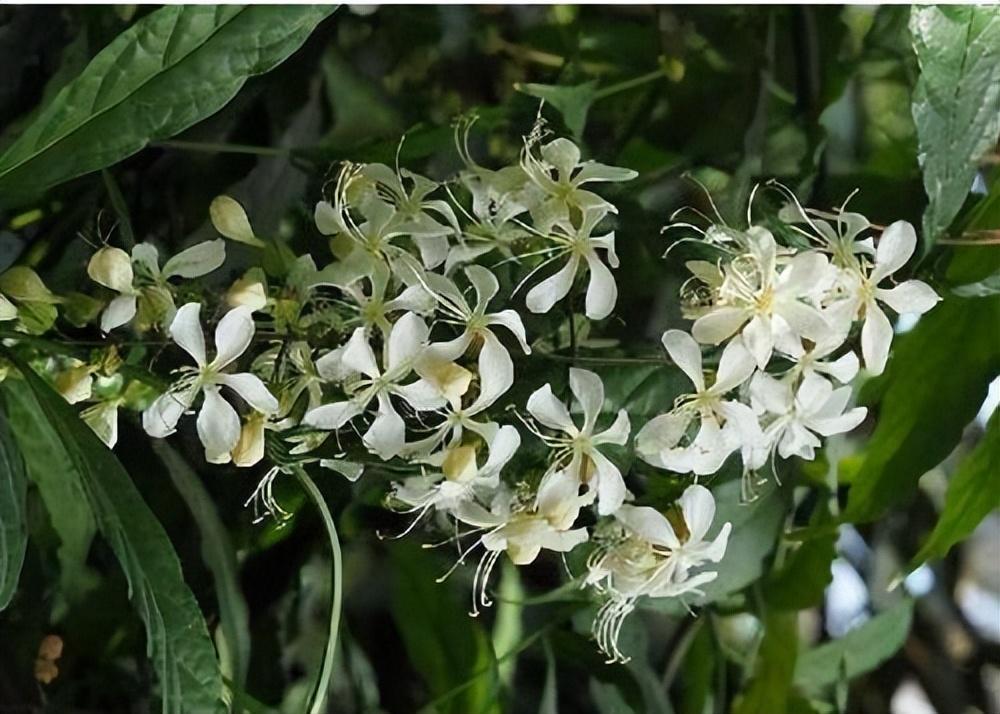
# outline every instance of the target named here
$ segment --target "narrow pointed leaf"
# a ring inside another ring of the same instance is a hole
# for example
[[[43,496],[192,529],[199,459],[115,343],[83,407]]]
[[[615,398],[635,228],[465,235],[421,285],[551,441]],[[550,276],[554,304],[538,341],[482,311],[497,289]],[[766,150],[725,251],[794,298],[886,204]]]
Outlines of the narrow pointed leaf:
[[[163,714],[211,713],[219,710],[223,686],[218,661],[203,617],[193,594],[185,582],[178,558],[165,532],[116,457],[77,415],[69,404],[19,359],[8,353],[8,357],[18,366],[27,385],[20,390],[19,399],[33,398],[39,411],[52,425],[57,435],[50,448],[65,451],[70,466],[76,473],[96,518],[98,528],[117,558],[129,582],[130,598],[146,628],[148,653],[158,680]],[[9,396],[12,390],[10,377],[2,385]]]
[[[27,543],[26,509],[27,479],[22,455],[9,428],[7,415],[0,410],[0,612],[9,604],[17,588]]]

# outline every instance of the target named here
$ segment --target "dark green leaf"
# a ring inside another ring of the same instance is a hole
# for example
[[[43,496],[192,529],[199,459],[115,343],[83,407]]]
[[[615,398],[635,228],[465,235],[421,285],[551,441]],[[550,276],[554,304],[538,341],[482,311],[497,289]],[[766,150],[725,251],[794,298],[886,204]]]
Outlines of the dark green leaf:
[[[773,572],[767,580],[764,590],[768,606],[783,610],[799,610],[814,606],[821,601],[825,589],[832,580],[831,564],[836,556],[836,534],[831,532],[806,541],[787,557],[780,570]]]
[[[851,679],[874,669],[894,654],[903,644],[909,631],[913,608],[913,600],[906,599],[840,638],[805,652],[799,656],[795,669],[794,681],[796,686],[807,694],[819,693],[824,689],[834,685],[844,676]]]
[[[7,415],[10,420],[10,426],[25,460],[28,476],[37,488],[54,530],[60,541],[57,553],[60,569],[60,584],[62,595],[72,601],[80,598],[93,582],[86,566],[86,560],[97,527],[79,475],[64,449],[52,447],[59,442],[59,434],[40,409],[28,386],[19,380],[8,379],[3,385]]]
[[[922,70],[913,95],[912,110],[920,145],[920,161],[929,202],[923,218],[925,249],[929,249],[948,228],[968,196],[979,160],[995,142],[1000,131],[1000,7],[970,6],[921,6],[912,8],[910,24],[914,48]]]
[[[144,148],[149,142],[170,137],[220,109],[233,98],[249,77],[269,71],[302,45],[317,24],[334,10],[333,6],[167,6],[148,15],[123,32],[91,61],[81,75],[65,87],[0,158],[0,190],[5,204],[15,204],[63,181],[110,165]]]
[[[239,688],[245,687],[251,649],[248,607],[241,590],[235,551],[228,531],[221,520],[210,495],[195,472],[166,440],[154,440],[153,449],[163,462],[175,486],[187,505],[200,533],[202,559],[212,573],[219,609],[221,636],[225,643],[219,650],[223,674]]]
[[[21,370],[30,391],[21,393],[35,398],[37,412],[51,424],[56,436],[48,445],[51,450],[64,450],[69,467],[74,471],[95,516],[98,527],[118,559],[128,579],[131,599],[146,626],[148,651],[160,684],[163,713],[217,712],[222,692],[222,678],[206,625],[193,594],[185,583],[177,556],[164,530],[146,504],[118,460],[58,394],[18,359],[8,354]],[[7,394],[11,393],[9,377],[3,384]]]
[[[17,588],[27,543],[26,510],[27,479],[22,455],[8,426],[8,416],[0,410],[0,612],[4,609],[12,599]]]
[[[901,336],[885,377],[885,390],[878,412],[878,424],[865,452],[863,462],[854,478],[844,519],[853,522],[877,519],[887,508],[909,499],[922,475],[942,461],[957,445],[966,426],[976,414],[986,395],[988,386],[1000,367],[1000,344],[994,327],[1000,324],[1000,297],[967,299],[949,298],[923,317],[911,333]]]
[[[733,708],[733,714],[786,714],[788,705],[798,646],[797,618],[795,614],[771,612],[766,619],[765,633],[758,652],[754,674],[745,691],[735,702]]]
[[[550,103],[562,115],[564,123],[577,141],[581,139],[590,107],[596,98],[597,86],[597,81],[591,81],[579,85],[571,86],[546,85],[529,83],[515,85],[517,90]]]
[[[404,641],[410,660],[426,681],[432,698],[443,697],[457,687],[462,687],[461,691],[434,706],[434,710],[442,713],[467,714],[482,714],[499,711],[494,694],[496,677],[495,658],[491,645],[478,621],[467,616],[464,609],[451,595],[446,585],[435,582],[435,575],[439,570],[437,562],[415,543],[399,541],[393,544],[390,551],[396,583],[393,589],[393,615]]]
[[[928,560],[943,557],[953,545],[968,537],[984,517],[1000,506],[1000,413],[995,413],[991,419],[984,435],[973,451],[964,460],[950,479],[944,507],[936,526],[908,567],[911,571]]]

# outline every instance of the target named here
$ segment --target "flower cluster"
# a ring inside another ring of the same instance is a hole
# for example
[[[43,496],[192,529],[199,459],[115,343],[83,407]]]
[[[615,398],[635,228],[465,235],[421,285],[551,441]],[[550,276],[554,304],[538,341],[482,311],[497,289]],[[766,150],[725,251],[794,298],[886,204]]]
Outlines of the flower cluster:
[[[142,410],[142,426],[151,437],[168,437],[191,412],[207,463],[244,467],[272,463],[251,500],[278,518],[283,514],[270,489],[277,475],[310,462],[353,478],[385,461],[396,463],[388,504],[410,518],[404,534],[425,523],[451,528],[462,545],[456,567],[477,552],[472,613],[489,604],[490,573],[502,554],[518,565],[533,563],[542,551],[588,550],[580,582],[601,600],[592,631],[610,660],[625,660],[617,645],[621,624],[642,598],[692,598],[717,576],[732,526],[715,522],[715,497],[700,481],[717,473],[731,457],[742,461],[747,500],[776,457],[813,459],[823,437],[850,431],[865,418],[865,408],[851,406],[851,382],[862,365],[873,375],[885,367],[893,330],[883,306],[898,312],[924,313],[939,298],[921,281],[889,283],[915,250],[915,231],[903,221],[878,230],[856,213],[816,214],[792,204],[781,215],[782,241],[761,224],[740,231],[721,224],[703,230],[699,245],[714,258],[686,263],[693,276],[682,292],[691,330],[670,329],[661,336],[667,357],[690,379],[691,387],[635,432],[628,411],[608,401],[600,375],[577,367],[568,368],[568,401],[555,380],[517,398],[517,364],[550,349],[549,334],[530,335],[518,305],[539,316],[562,302],[570,316],[579,303],[590,321],[609,317],[617,301],[614,205],[601,194],[636,173],[583,158],[576,144],[535,131],[525,142],[517,162],[498,170],[484,168],[471,157],[465,124],[456,143],[465,168],[445,183],[383,164],[343,165],[329,195],[314,207],[318,248],[297,256],[284,241],[257,237],[241,205],[227,196],[214,200],[209,213],[219,234],[260,252],[260,261],[217,296],[198,279],[219,278],[227,256],[223,239],[192,245],[163,263],[149,242],[126,251],[104,245],[91,258],[87,273],[107,293],[93,302],[90,317],[112,341],[98,360],[49,360],[43,368],[71,403],[89,403],[81,415],[110,447],[116,443],[119,407]],[[164,332],[194,363],[175,368],[168,381],[126,379],[113,339],[125,329],[141,334]],[[654,469],[692,477],[676,504],[661,512],[630,492],[631,470],[622,454],[633,452]],[[58,303],[40,283],[0,275],[0,319],[27,318],[25,303]],[[204,323],[214,324],[214,351],[206,349]],[[544,448],[522,449],[527,437]]]

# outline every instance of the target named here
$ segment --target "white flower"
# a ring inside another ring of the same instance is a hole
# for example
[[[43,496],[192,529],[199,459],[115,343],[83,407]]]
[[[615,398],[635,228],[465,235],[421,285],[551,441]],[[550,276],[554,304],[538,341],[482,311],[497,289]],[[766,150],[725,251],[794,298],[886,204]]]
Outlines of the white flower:
[[[519,239],[526,238],[531,234],[515,219],[535,203],[526,189],[527,176],[519,166],[507,166],[495,172],[476,166],[459,174],[458,180],[469,192],[472,198],[471,214],[462,209],[471,223],[457,235],[458,244],[451,247],[445,266],[445,273],[449,274],[456,265],[470,261],[497,248],[507,259],[513,257],[512,244]]]
[[[399,384],[417,367],[417,363],[426,346],[428,328],[421,318],[413,313],[406,313],[393,324],[383,350],[384,371],[379,367],[364,327],[355,330],[341,354],[342,364],[363,377],[351,387],[351,396],[346,400],[317,407],[307,412],[303,420],[304,425],[324,430],[336,430],[363,412],[373,400],[377,402],[377,415],[362,439],[365,445],[386,460],[398,454],[405,443],[405,424],[389,397],[396,395],[420,412],[443,407],[447,400],[432,383],[423,379],[405,385]]]
[[[578,485],[585,484],[597,494],[599,514],[612,514],[622,503],[627,492],[620,470],[597,449],[606,444],[624,445],[627,441],[630,427],[627,411],[620,409],[612,425],[602,432],[595,433],[596,423],[604,403],[604,387],[599,375],[586,370],[569,368],[569,387],[583,410],[583,426],[578,428],[573,421],[565,404],[555,397],[548,383],[530,395],[527,405],[528,412],[541,424],[566,435],[553,437],[536,432],[554,451],[552,469],[565,471]]]
[[[725,278],[718,292],[718,300],[707,312],[696,320],[692,329],[693,337],[700,343],[719,344],[739,332],[745,345],[762,370],[768,363],[775,346],[792,345],[803,337],[815,341],[827,335],[831,329],[819,309],[810,303],[830,280],[826,255],[813,251],[798,253],[780,273],[777,268],[777,246],[771,232],[761,228],[751,228],[747,233],[750,243],[750,252],[730,262],[725,268]]]
[[[167,288],[167,280],[176,277],[189,279],[203,276],[221,266],[225,259],[225,245],[222,239],[199,243],[182,251],[168,260],[161,272],[156,248],[150,243],[138,243],[133,249],[131,257],[121,249],[107,246],[97,251],[88,263],[88,275],[96,282],[118,293],[117,297],[110,302],[102,314],[101,329],[106,333],[132,320],[137,311],[137,300],[145,289]],[[166,299],[170,299],[170,290],[160,290]]]
[[[511,387],[514,379],[513,363],[508,352],[491,328],[497,326],[505,327],[518,341],[526,355],[531,351],[527,344],[524,326],[518,313],[511,309],[487,314],[488,304],[499,290],[499,283],[490,271],[482,266],[472,265],[464,270],[476,293],[476,305],[472,307],[450,279],[430,272],[424,276],[427,288],[438,301],[447,321],[453,322],[463,328],[462,335],[445,343],[433,343],[431,350],[445,360],[455,360],[475,343],[479,346],[478,367],[480,390],[476,402],[476,412],[490,405]]]
[[[794,360],[795,364],[791,370],[791,374],[804,376],[815,373],[831,376],[843,385],[852,381],[859,370],[859,361],[855,352],[849,351],[835,359],[825,359],[842,345],[845,337],[843,334],[834,333],[829,337],[805,349],[799,345],[799,349],[788,353],[788,356]]]
[[[596,209],[602,216],[608,212],[618,213],[614,206],[596,194],[583,188],[585,184],[597,181],[620,182],[634,179],[638,174],[633,170],[605,165],[594,161],[581,162],[581,152],[573,142],[564,138],[558,138],[541,147],[541,160],[534,156],[528,144],[522,152],[521,166],[530,179],[545,195],[545,199],[530,209],[536,230],[545,233],[557,222],[568,221],[571,207],[585,213]]]
[[[941,299],[928,284],[918,280],[909,280],[887,289],[878,286],[907,263],[916,248],[917,238],[912,225],[904,221],[897,221],[887,227],[878,242],[873,265],[869,272],[862,268],[852,272],[847,278],[850,295],[841,306],[834,305],[833,310],[851,320],[861,311],[864,321],[861,336],[862,353],[866,369],[874,376],[884,371],[893,334],[892,325],[878,303],[883,302],[898,313],[922,314],[932,308]]]
[[[180,378],[143,413],[143,426],[150,436],[162,438],[172,434],[180,417],[191,408],[200,392],[205,395],[197,420],[198,433],[204,447],[208,463],[228,463],[230,454],[240,439],[241,425],[237,412],[221,394],[221,387],[225,386],[234,391],[252,407],[263,414],[272,414],[278,410],[278,402],[258,377],[250,373],[227,374],[222,371],[241,356],[251,343],[255,329],[251,311],[245,307],[232,309],[219,321],[215,334],[216,356],[211,362],[207,360],[204,336],[199,317],[201,304],[189,303],[178,309],[169,329],[171,338],[194,359],[196,366],[182,368]]]
[[[533,498],[529,498],[522,492],[512,493],[503,488],[495,495],[489,511],[472,501],[465,501],[455,512],[456,517],[463,522],[486,532],[461,556],[456,566],[475,548],[482,546],[485,551],[477,567],[473,583],[473,615],[478,615],[478,602],[487,608],[491,603],[486,593],[487,583],[497,559],[505,552],[515,565],[524,565],[534,561],[542,549],[558,552],[568,552],[589,538],[586,527],[572,528],[582,507],[592,502],[594,493],[579,494],[579,482],[574,476],[564,471],[555,471],[545,477]]]
[[[389,317],[395,313],[403,311],[419,313],[430,313],[435,305],[435,299],[419,282],[406,286],[393,298],[387,298],[392,276],[388,265],[380,261],[372,261],[366,267],[364,275],[356,275],[341,282],[335,282],[339,279],[326,270],[317,273],[310,286],[333,285],[338,288],[354,302],[361,322],[367,328],[377,327],[387,336],[391,327]],[[366,278],[371,290],[367,294],[362,288],[362,283]]]
[[[463,503],[477,498],[488,501],[498,487],[500,472],[513,456],[520,444],[520,436],[515,427],[507,425],[500,428],[488,444],[489,453],[488,458],[482,466],[478,466],[476,448],[470,445],[460,445],[446,450],[440,464],[440,472],[411,477],[394,486],[393,496],[418,514],[414,524],[431,508],[453,514]]]
[[[592,236],[594,229],[607,214],[607,209],[601,205],[584,209],[580,226],[576,227],[567,220],[555,223],[545,237],[556,245],[544,252],[551,255],[536,270],[564,256],[568,256],[568,260],[561,269],[532,288],[526,296],[527,307],[534,313],[545,313],[568,294],[575,280],[581,261],[585,262],[590,275],[585,302],[585,314],[592,320],[602,320],[611,313],[617,300],[617,287],[613,275],[597,254],[597,249],[606,250],[609,265],[617,269],[619,263],[614,244],[615,236],[613,231],[601,236]]]
[[[704,475],[716,472],[735,449],[742,448],[744,467],[748,469],[758,468],[766,455],[760,451],[761,431],[752,410],[738,401],[725,398],[727,394],[745,382],[754,371],[755,365],[752,357],[739,341],[731,341],[723,351],[715,379],[710,386],[706,385],[700,348],[691,336],[681,330],[671,330],[664,333],[662,340],[672,360],[688,377],[696,389],[693,393],[679,397],[672,410],[649,421],[636,436],[636,450],[639,456],[652,465],[678,472]],[[695,418],[700,420],[699,432],[690,444],[680,445]]]
[[[411,237],[421,253],[421,259],[426,267],[432,268],[444,262],[448,252],[448,236],[459,231],[457,219],[451,207],[446,201],[428,198],[438,187],[438,183],[405,169],[394,171],[384,164],[370,164],[363,167],[361,175],[375,182],[376,191],[380,197],[395,206],[397,213],[395,218],[400,230]],[[407,189],[406,183],[412,187]]]
[[[621,626],[639,598],[678,597],[688,593],[699,593],[698,587],[716,579],[717,571],[691,572],[707,563],[719,563],[724,556],[732,524],[725,522],[713,540],[708,540],[707,535],[715,516],[715,501],[710,491],[701,485],[692,485],[685,490],[678,502],[685,530],[679,533],[662,513],[650,507],[623,506],[614,514],[619,525],[606,530],[609,535],[597,536],[598,547],[588,560],[588,573],[585,582],[608,596],[594,621],[593,631],[600,648],[613,661],[627,661],[616,645]]]
[[[815,449],[822,444],[816,435],[829,436],[850,431],[863,421],[867,413],[866,407],[857,407],[845,412],[851,396],[851,387],[842,387],[835,390],[829,381],[815,373],[807,375],[794,393],[790,384],[786,381],[778,380],[764,373],[757,373],[751,383],[751,395],[758,410],[774,415],[774,419],[763,430],[770,448],[776,448],[782,459],[795,455],[811,461],[815,456]]]

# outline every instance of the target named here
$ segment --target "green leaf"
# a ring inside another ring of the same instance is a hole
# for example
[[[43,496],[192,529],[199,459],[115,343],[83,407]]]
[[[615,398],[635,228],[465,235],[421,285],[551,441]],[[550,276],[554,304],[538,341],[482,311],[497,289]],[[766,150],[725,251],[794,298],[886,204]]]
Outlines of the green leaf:
[[[167,6],[147,15],[119,35],[89,63],[85,70],[62,90],[0,158],[0,194],[5,204],[14,205],[66,180],[106,167],[139,151],[152,141],[168,138],[219,110],[234,97],[249,77],[269,71],[300,47],[318,23],[336,9],[332,6],[259,6]]]
[[[836,533],[830,533],[805,541],[787,558],[780,570],[774,571],[767,579],[764,589],[765,599],[769,607],[784,610],[800,610],[814,606],[820,602],[826,587],[830,584],[832,577],[831,565],[836,555]]]
[[[40,410],[30,389],[23,381],[8,378],[3,384],[4,400],[10,426],[24,458],[28,476],[37,488],[59,542],[57,553],[60,569],[60,593],[71,601],[78,601],[94,582],[86,566],[86,561],[97,526],[80,477],[64,449],[52,447],[59,442],[59,435],[56,429]]]
[[[153,450],[163,462],[175,486],[188,507],[199,531],[202,559],[212,574],[219,611],[221,635],[224,645],[219,648],[222,674],[240,689],[245,687],[251,648],[248,607],[241,591],[235,551],[228,531],[222,521],[208,491],[185,459],[166,440],[153,440]]]
[[[185,583],[178,558],[166,534],[118,460],[60,396],[18,358],[8,352],[7,356],[18,366],[36,403],[35,408],[51,425],[56,437],[48,444],[50,449],[64,451],[70,468],[74,472],[93,511],[100,531],[114,552],[128,579],[131,599],[146,627],[148,651],[160,685],[163,713],[216,712],[219,708],[223,685],[218,663],[206,625],[193,594]],[[9,377],[2,386],[11,394]]]
[[[910,29],[921,73],[913,95],[912,110],[919,141],[919,156],[929,203],[923,217],[924,249],[929,249],[948,228],[968,196],[979,160],[996,141],[1000,126],[1000,9],[995,6],[919,6],[911,10]]]
[[[390,553],[395,583],[392,592],[392,614],[405,644],[410,660],[426,681],[432,698],[443,698],[432,707],[437,712],[459,714],[481,714],[500,711],[495,697],[496,659],[490,643],[478,621],[466,615],[466,610],[452,597],[447,585],[435,582],[435,574],[440,571],[437,561],[415,543],[399,541],[392,544]]]
[[[27,544],[26,507],[27,481],[23,457],[8,426],[8,416],[0,410],[0,611],[7,607],[16,592]]]
[[[539,98],[549,103],[562,115],[564,123],[577,141],[581,139],[590,107],[597,97],[597,81],[590,81],[579,85],[567,86],[536,84],[531,83],[515,85],[515,89],[527,95]]]
[[[796,666],[798,643],[797,618],[795,614],[771,612],[766,619],[765,633],[759,649],[754,673],[744,693],[738,697],[733,707],[733,714],[787,714],[791,685]]]
[[[949,297],[921,319],[911,333],[901,336],[884,378],[885,389],[878,411],[878,424],[867,446],[862,463],[853,479],[844,519],[853,522],[870,521],[879,517],[890,507],[906,500],[912,495],[920,477],[947,457],[958,443],[964,429],[975,416],[1000,365],[1000,342],[991,326],[1000,325],[1000,297],[966,299]]]
[[[913,600],[906,599],[840,638],[800,654],[795,668],[794,681],[796,686],[806,694],[819,694],[825,689],[834,685],[844,676],[851,679],[874,669],[894,654],[903,644],[909,631],[913,610]]]
[[[935,528],[909,565],[911,571],[928,560],[943,557],[953,545],[969,536],[978,524],[994,509],[1000,507],[1000,413],[995,413],[988,424],[985,434],[972,452],[964,459],[950,479],[944,507]]]

